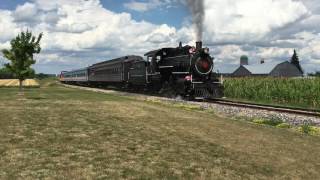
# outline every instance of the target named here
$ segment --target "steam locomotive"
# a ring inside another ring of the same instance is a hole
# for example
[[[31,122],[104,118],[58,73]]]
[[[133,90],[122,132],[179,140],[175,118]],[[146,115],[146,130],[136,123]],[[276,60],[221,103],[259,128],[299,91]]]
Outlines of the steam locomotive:
[[[86,68],[67,72],[65,71],[61,72],[60,81],[67,84],[73,84],[97,87],[102,86],[115,86],[127,89],[128,90],[140,90],[153,92],[157,92],[162,95],[168,97],[174,97],[179,96],[191,99],[213,98],[222,97],[223,95],[223,90],[222,85],[219,79],[213,71],[214,64],[213,62],[214,58],[209,55],[209,48],[202,48],[202,42],[196,42],[196,47],[188,46],[190,45],[182,46],[181,42],[177,48],[163,48],[151,51],[145,54],[146,60],[139,56],[130,55],[94,64]]]

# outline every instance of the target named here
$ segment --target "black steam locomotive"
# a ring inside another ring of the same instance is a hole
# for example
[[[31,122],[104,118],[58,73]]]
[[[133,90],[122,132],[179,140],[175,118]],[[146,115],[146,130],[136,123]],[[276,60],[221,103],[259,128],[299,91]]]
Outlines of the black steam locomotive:
[[[171,97],[180,96],[191,99],[206,98],[213,98],[222,97],[223,92],[221,83],[212,70],[214,66],[213,62],[214,58],[210,56],[208,48],[202,48],[202,42],[197,42],[196,47],[188,46],[189,45],[184,46],[180,43],[178,48],[164,48],[152,51],[145,54],[146,60],[139,56],[127,56],[98,63],[86,68],[67,72],[62,72],[60,76],[60,81],[64,83],[92,86],[97,87],[110,85],[128,89],[129,90],[139,90],[157,92],[164,96]]]

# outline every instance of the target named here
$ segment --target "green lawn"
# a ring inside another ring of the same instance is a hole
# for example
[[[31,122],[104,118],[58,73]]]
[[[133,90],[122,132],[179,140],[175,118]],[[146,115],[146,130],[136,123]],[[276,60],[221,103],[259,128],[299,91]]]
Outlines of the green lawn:
[[[148,102],[131,98],[65,88],[46,81],[41,88],[33,89],[26,89],[24,95],[17,96],[17,89],[0,89],[0,179],[33,179],[37,178],[72,179],[215,179],[314,179],[320,178],[320,137],[304,135],[289,130],[257,125],[242,121],[232,120],[216,116],[211,112],[195,110],[153,102]]]

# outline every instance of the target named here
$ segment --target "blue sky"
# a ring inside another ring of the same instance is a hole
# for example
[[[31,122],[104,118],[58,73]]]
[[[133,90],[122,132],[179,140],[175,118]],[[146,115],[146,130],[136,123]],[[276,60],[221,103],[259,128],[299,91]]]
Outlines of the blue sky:
[[[0,9],[8,9],[12,10],[15,9],[15,8],[18,4],[22,4],[26,2],[26,0],[1,0],[0,7]]]
[[[128,0],[117,0],[119,1],[111,0],[101,0],[101,2],[106,9],[109,9],[119,13],[124,12],[129,12],[135,20],[140,21],[144,20],[150,22],[157,24],[166,24],[180,28],[185,20],[185,19],[189,17],[189,12],[187,8],[180,3],[173,3],[172,5],[173,7],[168,9],[164,8],[160,8],[152,9],[151,11],[143,12],[139,12],[125,8],[124,4],[132,1]],[[143,0],[145,1],[140,1],[143,2],[147,2],[147,0]]]
[[[41,43],[43,50],[37,57],[37,63],[34,67],[37,72],[52,73],[58,73],[63,70],[77,69],[100,61],[131,54],[142,55],[146,52],[155,49],[165,47],[176,47],[181,40],[184,44],[194,45],[196,37],[192,22],[191,14],[185,4],[185,0],[28,0],[1,0],[0,7],[0,49],[11,47],[9,41],[23,30],[30,29],[36,34],[43,32],[44,36]],[[298,52],[302,66],[306,72],[320,71],[320,15],[320,5],[317,0],[239,0],[235,1],[203,0],[205,5],[205,16],[203,24],[203,39],[204,45],[210,47],[211,55],[215,57],[216,70],[222,72],[231,71],[239,65],[239,59],[241,55],[248,55],[250,64],[258,63],[263,58],[267,62],[282,62],[290,59],[295,48]],[[5,61],[0,58],[0,65]]]

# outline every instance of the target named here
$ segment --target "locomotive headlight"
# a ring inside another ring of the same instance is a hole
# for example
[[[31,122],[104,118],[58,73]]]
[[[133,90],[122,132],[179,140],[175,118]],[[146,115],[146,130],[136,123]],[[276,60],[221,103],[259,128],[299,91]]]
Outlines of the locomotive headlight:
[[[204,48],[204,53],[209,54],[209,48]]]

